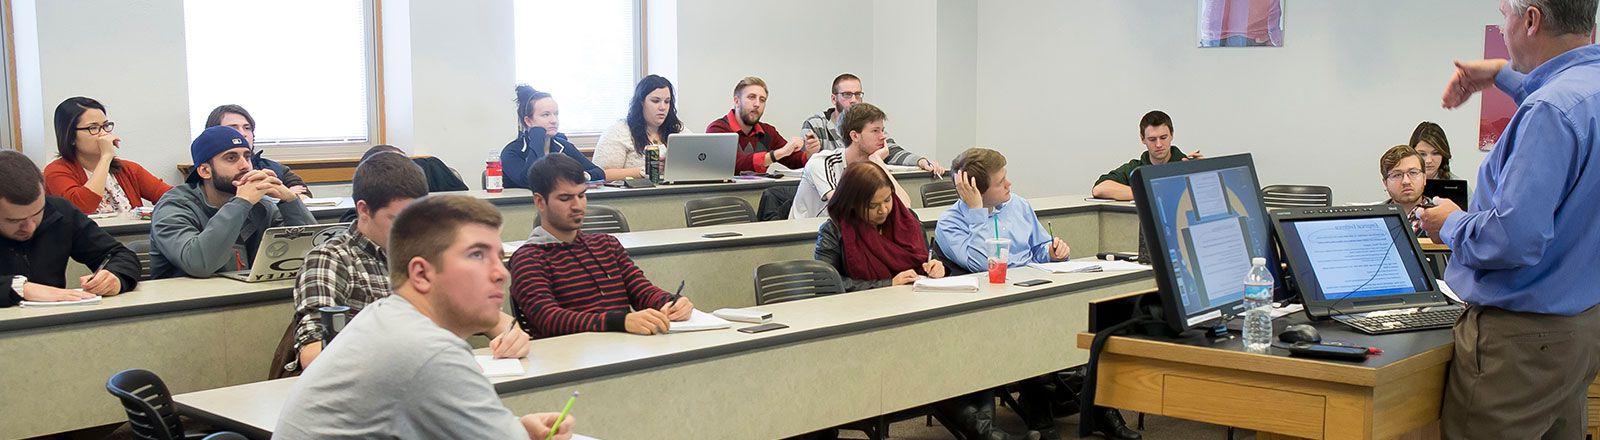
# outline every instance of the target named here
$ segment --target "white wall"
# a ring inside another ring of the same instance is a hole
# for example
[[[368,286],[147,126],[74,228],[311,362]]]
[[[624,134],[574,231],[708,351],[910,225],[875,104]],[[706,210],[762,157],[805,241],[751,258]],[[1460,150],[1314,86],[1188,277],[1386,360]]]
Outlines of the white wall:
[[[1287,1],[1284,48],[1197,49],[1195,0],[1054,1],[1022,0],[984,3],[978,12],[977,123],[979,141],[1007,153],[1014,180],[1030,195],[1087,193],[1097,176],[1140,153],[1137,121],[1146,110],[1161,109],[1174,116],[1177,145],[1213,156],[1252,151],[1263,184],[1296,183],[1331,185],[1339,202],[1383,200],[1376,164],[1378,155],[1393,145],[1405,143],[1418,121],[1435,120],[1448,132],[1455,156],[1451,166],[1458,175],[1473,176],[1482,156],[1473,146],[1477,133],[1477,103],[1456,111],[1441,110],[1439,99],[1455,58],[1481,58],[1484,25],[1499,19],[1495,1]]]
[[[515,77],[513,12],[511,0],[459,2],[421,0],[410,2],[410,83],[408,88],[387,92],[408,94],[411,101],[410,121],[411,139],[391,142],[406,147],[410,153],[436,155],[460,172],[469,187],[478,188],[486,157],[516,137],[514,91]]]

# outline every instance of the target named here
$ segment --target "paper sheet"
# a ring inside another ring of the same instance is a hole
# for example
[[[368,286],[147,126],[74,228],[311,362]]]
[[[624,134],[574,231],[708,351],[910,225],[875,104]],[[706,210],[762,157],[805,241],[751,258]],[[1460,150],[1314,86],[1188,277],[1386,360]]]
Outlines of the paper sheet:
[[[83,300],[63,301],[21,301],[19,305],[25,307],[53,307],[83,305],[94,305],[99,304],[102,298],[99,296],[94,296]]]
[[[710,330],[730,328],[732,326],[731,322],[694,308],[688,320],[670,323],[669,333],[675,333]]]
[[[917,280],[913,285],[913,291],[920,292],[963,293],[974,293],[978,291],[978,279],[972,276],[956,276],[935,279],[923,277]]]
[[[1030,262],[1026,266],[1050,273],[1073,273],[1096,272],[1102,271],[1101,261],[1089,260],[1081,261],[1066,261],[1046,263],[1038,263]]]
[[[487,377],[521,376],[526,372],[519,358],[501,359],[497,359],[490,355],[475,355],[475,359],[484,375]]]

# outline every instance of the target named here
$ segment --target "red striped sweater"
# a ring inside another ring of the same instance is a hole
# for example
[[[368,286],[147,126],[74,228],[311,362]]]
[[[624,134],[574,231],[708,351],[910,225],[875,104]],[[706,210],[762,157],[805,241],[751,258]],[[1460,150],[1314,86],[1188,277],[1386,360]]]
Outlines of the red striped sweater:
[[[581,233],[570,243],[558,242],[540,228],[511,258],[513,276],[512,293],[514,302],[531,326],[528,331],[535,338],[594,331],[624,331],[624,316],[633,310],[664,307],[670,294],[652,284],[634,263],[616,238],[606,234]]]

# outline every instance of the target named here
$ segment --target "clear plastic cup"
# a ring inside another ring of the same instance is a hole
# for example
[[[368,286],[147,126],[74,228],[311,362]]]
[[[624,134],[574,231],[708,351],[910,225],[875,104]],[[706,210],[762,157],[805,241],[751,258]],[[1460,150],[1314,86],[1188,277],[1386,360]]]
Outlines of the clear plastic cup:
[[[985,245],[984,250],[986,254],[988,269],[988,276],[990,284],[1001,284],[1005,283],[1007,274],[1010,240],[1005,238],[991,238],[985,240]]]

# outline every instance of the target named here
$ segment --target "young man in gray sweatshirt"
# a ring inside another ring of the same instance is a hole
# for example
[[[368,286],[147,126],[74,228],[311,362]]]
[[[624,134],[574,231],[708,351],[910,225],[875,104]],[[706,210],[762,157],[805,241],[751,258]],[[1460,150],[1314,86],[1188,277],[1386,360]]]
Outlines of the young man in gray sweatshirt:
[[[287,188],[271,170],[254,170],[252,164],[253,151],[250,143],[235,129],[225,126],[207,128],[191,144],[192,167],[184,185],[172,188],[156,203],[151,224],[151,276],[156,279],[183,276],[206,278],[221,272],[249,269],[265,230],[272,227],[309,225],[316,222],[300,198]]]

